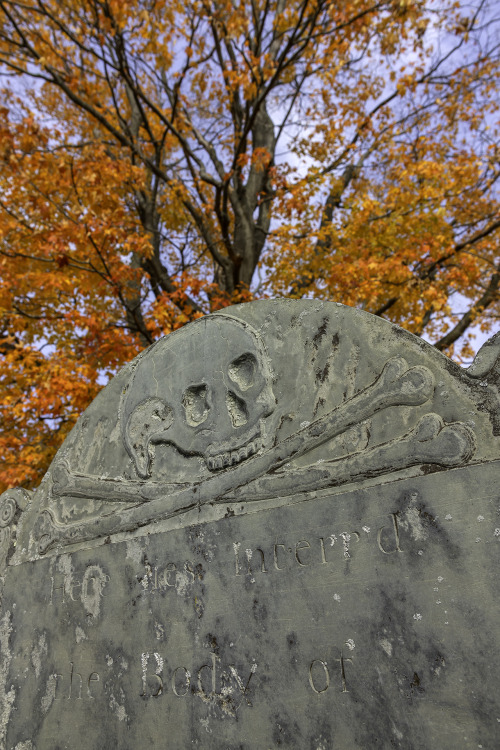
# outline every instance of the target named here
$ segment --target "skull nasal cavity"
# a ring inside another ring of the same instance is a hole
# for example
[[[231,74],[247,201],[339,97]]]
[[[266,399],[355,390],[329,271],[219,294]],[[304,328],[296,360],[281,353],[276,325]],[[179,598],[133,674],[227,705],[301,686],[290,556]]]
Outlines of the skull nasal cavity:
[[[243,400],[240,399],[231,391],[227,393],[226,400],[226,406],[234,428],[240,427],[244,425],[248,422],[248,413],[247,408]]]
[[[182,402],[185,412],[187,424],[193,427],[197,426],[203,423],[207,418],[210,406],[207,401],[207,386],[203,385],[192,386],[185,390],[182,398]]]
[[[233,382],[237,384],[242,391],[245,391],[252,387],[255,381],[255,375],[257,368],[257,363],[255,358],[251,353],[246,353],[239,357],[230,364],[228,371],[229,376]]]

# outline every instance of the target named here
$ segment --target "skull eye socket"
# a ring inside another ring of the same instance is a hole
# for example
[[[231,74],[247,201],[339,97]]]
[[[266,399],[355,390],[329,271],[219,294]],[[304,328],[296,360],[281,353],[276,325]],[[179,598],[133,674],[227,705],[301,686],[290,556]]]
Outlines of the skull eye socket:
[[[210,406],[207,401],[207,386],[203,385],[193,386],[185,390],[182,398],[182,402],[185,412],[186,420],[189,425],[193,427],[203,423],[207,418]]]
[[[238,398],[233,392],[229,391],[226,396],[226,405],[232,424],[233,428],[241,427],[248,422],[248,412],[244,401]]]
[[[257,362],[255,357],[249,353],[245,353],[230,364],[228,371],[229,376],[233,382],[237,384],[241,391],[246,391],[254,385],[256,372],[257,372]]]

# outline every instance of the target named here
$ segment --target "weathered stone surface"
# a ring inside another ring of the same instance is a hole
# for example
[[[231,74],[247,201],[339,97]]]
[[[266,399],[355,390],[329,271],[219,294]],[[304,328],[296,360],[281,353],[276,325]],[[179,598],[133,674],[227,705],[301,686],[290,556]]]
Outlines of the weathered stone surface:
[[[119,373],[79,420],[35,494],[11,489],[0,498],[0,561],[4,570],[0,630],[0,743],[9,750],[36,750],[158,747],[263,750],[280,747],[317,750],[368,748],[495,748],[500,743],[500,701],[496,687],[500,659],[498,558],[500,539],[500,339],[494,337],[465,372],[422,341],[371,315],[330,303],[277,301],[238,306],[199,321],[157,343]]]

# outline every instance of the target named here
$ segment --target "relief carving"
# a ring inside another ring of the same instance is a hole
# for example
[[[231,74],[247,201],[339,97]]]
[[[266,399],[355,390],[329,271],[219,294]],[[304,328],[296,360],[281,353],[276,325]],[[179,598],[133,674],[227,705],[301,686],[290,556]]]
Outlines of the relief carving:
[[[137,529],[208,504],[245,503],[331,488],[420,466],[432,471],[461,466],[477,456],[475,420],[490,410],[497,390],[480,377],[498,361],[498,337],[494,337],[468,372],[444,360],[425,344],[403,340],[394,327],[355,311],[326,305],[330,314],[314,309],[315,319],[301,321],[313,303],[300,303],[301,315],[289,315],[287,325],[278,325],[280,302],[275,303],[276,311],[260,322],[260,330],[226,312],[203,318],[153,345],[129,365],[110,385],[111,400],[93,404],[56,457],[30,511],[29,536],[22,544],[32,554],[43,554],[49,550]],[[0,511],[0,548],[4,566],[13,543],[9,514],[21,512],[22,502],[9,495]],[[408,350],[412,365],[403,356],[390,356]],[[484,455],[484,429],[480,441]],[[475,387],[478,399],[469,397]]]
[[[466,371],[468,376],[476,379],[485,378],[492,375],[500,363],[500,333],[497,333],[482,346],[479,350],[471,365]]]
[[[235,499],[253,500],[336,485],[424,463],[447,467],[459,465],[471,459],[475,449],[473,429],[459,421],[446,425],[437,413],[425,414],[411,431],[391,441],[305,468],[291,466],[292,461],[307,454],[390,407],[418,407],[430,401],[436,388],[432,372],[424,365],[409,367],[404,357],[389,358],[378,377],[372,383],[281,441],[277,440],[272,371],[266,351],[253,328],[232,318],[221,315],[205,320],[204,327],[193,326],[178,357],[172,346],[161,376],[153,358],[145,356],[138,363],[125,396],[121,418],[123,440],[136,472],[138,479],[103,477],[74,473],[63,459],[52,468],[53,494],[60,497],[91,498],[110,503],[110,514],[67,527],[56,524],[49,508],[40,516],[36,531],[41,554],[56,545],[73,543],[134,529],[209,502],[228,502]],[[198,456],[210,473],[201,482],[173,484],[155,476],[155,449],[162,443],[172,445],[183,455]],[[210,335],[210,361],[200,359],[201,337]],[[113,513],[113,503],[132,502],[136,505]]]
[[[475,449],[474,433],[470,427],[461,422],[445,425],[437,414],[431,413],[422,417],[415,428],[402,437],[381,445],[369,448],[336,460],[322,462],[320,467],[314,466],[287,472],[280,472],[253,482],[245,488],[240,488],[233,494],[228,494],[225,499],[243,499],[250,500],[263,499],[273,494],[279,488],[280,495],[339,485],[361,478],[376,476],[380,474],[421,464],[437,464],[444,467],[457,466],[471,459]]]
[[[151,366],[149,360],[143,359],[136,369],[124,403],[123,434],[125,445],[140,478],[146,479],[151,476],[155,445],[162,443],[173,444],[181,454],[202,456],[209,471],[215,471],[241,462],[258,451],[269,442],[270,435],[266,433],[265,422],[275,409],[276,401],[272,388],[272,376],[267,354],[255,331],[251,327],[230,317],[207,318],[203,327],[193,326],[187,344],[181,356],[173,358],[160,384],[155,374],[147,372]],[[200,354],[207,337],[210,341],[210,358],[207,362]],[[134,389],[134,382],[140,381],[141,386]]]
[[[22,513],[28,505],[32,493],[21,488],[15,488],[6,491],[0,495],[0,576],[3,572],[7,564],[10,555],[15,544],[17,524]]]

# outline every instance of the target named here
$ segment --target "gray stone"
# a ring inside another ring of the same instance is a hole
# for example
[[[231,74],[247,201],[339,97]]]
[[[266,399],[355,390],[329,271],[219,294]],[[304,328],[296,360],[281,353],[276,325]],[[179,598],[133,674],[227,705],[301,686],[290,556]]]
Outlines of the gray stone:
[[[384,748],[421,749],[497,748],[500,743],[500,662],[498,561],[500,540],[500,337],[488,341],[468,371],[460,368],[423,341],[380,319],[333,303],[280,300],[233,307],[200,320],[158,342],[120,371],[79,420],[35,493],[12,489],[0,497],[0,562],[3,572],[0,623],[0,747],[10,750],[135,750],[152,747],[263,750],[282,747],[312,750]]]

